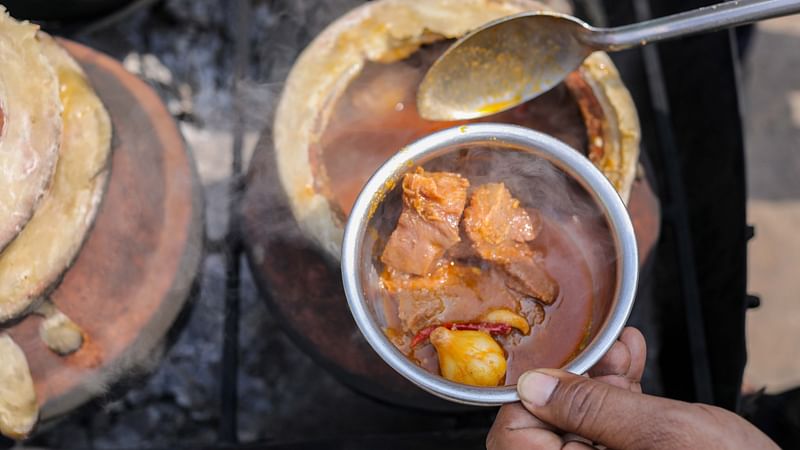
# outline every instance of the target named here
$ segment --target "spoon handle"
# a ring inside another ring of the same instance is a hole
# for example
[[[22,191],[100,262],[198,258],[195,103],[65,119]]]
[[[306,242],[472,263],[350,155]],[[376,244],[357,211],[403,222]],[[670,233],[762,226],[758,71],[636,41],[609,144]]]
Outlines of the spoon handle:
[[[647,21],[615,28],[596,28],[594,33],[588,33],[583,36],[585,43],[599,50],[614,51],[679,37],[728,28],[770,18],[794,14],[800,12],[800,0],[734,0]]]

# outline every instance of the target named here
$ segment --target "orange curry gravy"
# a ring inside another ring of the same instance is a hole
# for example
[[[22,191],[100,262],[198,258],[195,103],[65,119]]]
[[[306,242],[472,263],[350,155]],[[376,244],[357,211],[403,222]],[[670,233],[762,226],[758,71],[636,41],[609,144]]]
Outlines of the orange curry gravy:
[[[332,107],[330,118],[318,141],[310,150],[312,164],[317,180],[316,189],[331,200],[335,207],[346,217],[362,187],[378,167],[398,150],[416,140],[435,131],[466,123],[493,122],[516,124],[547,133],[586,153],[588,145],[587,128],[579,106],[570,89],[563,83],[550,91],[516,108],[481,119],[461,122],[435,122],[422,119],[416,110],[416,90],[426,71],[452,41],[444,41],[423,47],[407,59],[389,64],[367,62],[362,70]]]

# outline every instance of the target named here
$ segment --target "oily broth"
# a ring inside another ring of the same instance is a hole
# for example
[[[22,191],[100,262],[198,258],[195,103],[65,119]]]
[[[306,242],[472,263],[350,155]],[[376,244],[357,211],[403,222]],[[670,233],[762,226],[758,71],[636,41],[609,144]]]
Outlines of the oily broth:
[[[324,174],[325,186],[317,186],[345,216],[349,213],[360,190],[375,170],[398,150],[416,140],[435,131],[466,123],[485,122],[497,122],[521,125],[550,134],[586,154],[588,146],[587,130],[579,107],[569,90],[563,83],[547,93],[514,109],[477,120],[457,122],[434,122],[421,119],[416,108],[416,90],[426,70],[452,41],[444,41],[423,47],[408,59],[388,64],[367,62],[359,75],[352,81],[343,94],[333,105],[329,121],[318,142],[311,147],[312,161],[319,161],[322,167],[316,169]]]
[[[593,318],[594,301],[592,280],[589,269],[581,251],[569,235],[561,230],[566,224],[545,216],[543,230],[531,246],[545,253],[543,261],[545,269],[559,283],[560,291],[557,300],[551,305],[544,305],[545,319],[541,325],[534,325],[529,336],[522,337],[517,345],[505,346],[508,353],[508,366],[505,384],[516,384],[517,379],[524,371],[536,368],[557,368],[565,366],[585,343],[589,337]]]

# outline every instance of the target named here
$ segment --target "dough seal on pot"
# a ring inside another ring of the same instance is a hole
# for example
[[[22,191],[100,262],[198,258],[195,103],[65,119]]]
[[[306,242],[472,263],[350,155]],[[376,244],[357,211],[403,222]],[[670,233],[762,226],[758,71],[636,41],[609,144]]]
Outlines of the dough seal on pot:
[[[39,411],[33,382],[25,355],[18,345],[6,334],[0,334],[0,394],[0,433],[14,439],[23,439],[31,432],[37,421]]]
[[[0,249],[6,247],[25,226],[32,216],[49,184],[57,161],[62,129],[61,108],[58,91],[58,82],[54,71],[44,55],[40,44],[36,37],[39,26],[17,21],[9,16],[4,7],[0,6],[0,118],[0,211]]]
[[[57,73],[60,89],[60,99],[63,106],[63,133],[58,162],[51,186],[31,220],[12,243],[0,253],[0,322],[20,316],[26,312],[55,285],[77,255],[97,214],[105,188],[109,170],[108,164],[111,145],[111,122],[105,107],[92,89],[81,68],[50,36],[40,32],[41,49]]]

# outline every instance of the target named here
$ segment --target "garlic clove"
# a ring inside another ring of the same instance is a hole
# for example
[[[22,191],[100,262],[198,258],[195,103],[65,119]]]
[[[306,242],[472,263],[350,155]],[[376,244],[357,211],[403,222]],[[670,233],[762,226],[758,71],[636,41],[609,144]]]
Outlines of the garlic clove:
[[[440,371],[443,377],[454,382],[476,386],[498,386],[504,379],[507,365],[503,349],[489,334],[480,331],[464,330],[452,330],[442,327],[438,327],[431,333],[430,340],[438,353]]]
[[[520,315],[508,309],[497,309],[484,314],[478,321],[483,322],[497,324],[505,324],[517,329],[525,335],[530,334],[530,326],[526,319]]]

